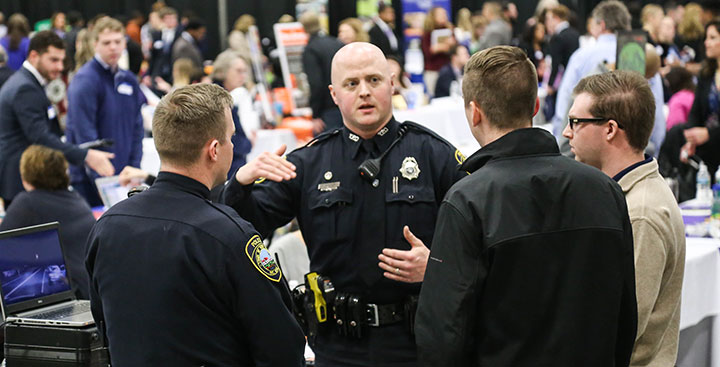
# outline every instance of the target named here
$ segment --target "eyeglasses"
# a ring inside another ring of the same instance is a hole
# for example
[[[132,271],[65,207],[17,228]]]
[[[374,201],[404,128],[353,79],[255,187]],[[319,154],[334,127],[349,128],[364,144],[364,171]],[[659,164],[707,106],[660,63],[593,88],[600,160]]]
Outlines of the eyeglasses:
[[[575,125],[581,123],[592,123],[597,124],[606,122],[612,119],[613,118],[606,118],[599,117],[595,118],[568,118],[568,123],[570,127],[570,129],[574,129]],[[617,126],[621,129],[624,129],[624,126],[620,124],[620,123],[616,121]]]

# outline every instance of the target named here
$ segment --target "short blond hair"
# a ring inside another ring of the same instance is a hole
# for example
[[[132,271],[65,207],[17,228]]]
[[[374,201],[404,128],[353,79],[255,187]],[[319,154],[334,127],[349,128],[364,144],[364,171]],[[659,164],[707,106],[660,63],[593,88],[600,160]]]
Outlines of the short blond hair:
[[[125,30],[121,22],[116,19],[107,16],[101,18],[97,20],[93,28],[93,36],[96,41],[98,35],[106,30],[110,30],[112,32],[118,32],[124,34]]]
[[[152,128],[155,145],[161,160],[177,165],[188,166],[196,163],[201,154],[204,145],[211,139],[216,139],[222,144],[228,143],[226,137],[226,120],[225,111],[232,106],[233,102],[229,92],[217,85],[204,83],[181,87],[162,98],[157,106],[153,117]]]
[[[509,46],[497,46],[475,53],[470,59],[465,67],[462,85],[462,90],[466,106],[472,101],[476,103],[483,111],[492,125],[499,129],[518,128],[531,121],[535,110],[535,104],[537,97],[537,74],[534,66],[522,49]]]
[[[302,25],[304,29],[307,34],[313,34],[319,32],[321,29],[320,23],[320,19],[318,14],[312,11],[306,11],[299,17],[299,21]]]

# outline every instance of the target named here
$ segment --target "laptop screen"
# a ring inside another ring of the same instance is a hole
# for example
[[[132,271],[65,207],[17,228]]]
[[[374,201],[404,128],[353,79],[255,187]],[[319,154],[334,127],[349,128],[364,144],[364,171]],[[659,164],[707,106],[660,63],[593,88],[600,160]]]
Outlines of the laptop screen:
[[[20,302],[39,299],[65,292],[71,290],[59,239],[57,222],[50,224],[30,227],[11,231],[0,232],[0,282],[4,309]]]

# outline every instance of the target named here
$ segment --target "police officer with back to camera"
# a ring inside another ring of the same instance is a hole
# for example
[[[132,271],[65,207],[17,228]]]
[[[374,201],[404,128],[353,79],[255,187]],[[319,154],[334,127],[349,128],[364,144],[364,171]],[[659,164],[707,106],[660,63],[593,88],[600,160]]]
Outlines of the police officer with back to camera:
[[[265,248],[257,232],[231,208],[210,202],[210,188],[224,182],[233,157],[232,136],[235,130],[230,111],[233,99],[220,87],[206,83],[180,88],[163,98],[157,107],[153,120],[153,134],[161,162],[161,171],[151,188],[115,205],[98,220],[89,237],[86,265],[90,278],[92,313],[99,327],[106,334],[113,366],[299,366],[303,366],[304,337],[290,310],[290,295],[279,268]]]
[[[329,88],[333,99],[342,112],[344,127],[322,134],[307,145],[281,158],[285,146],[274,153],[265,153],[239,169],[223,190],[222,198],[265,236],[296,216],[308,248],[311,272],[306,277],[306,289],[302,315],[307,323],[309,340],[315,351],[317,366],[416,366],[417,358],[413,334],[414,310],[430,250],[422,244],[431,242],[437,211],[442,198],[453,183],[468,174],[457,169],[464,158],[454,147],[432,132],[412,122],[399,123],[392,117],[391,100],[393,85],[388,63],[380,49],[368,43],[351,43],[338,51],[332,62],[332,84]]]

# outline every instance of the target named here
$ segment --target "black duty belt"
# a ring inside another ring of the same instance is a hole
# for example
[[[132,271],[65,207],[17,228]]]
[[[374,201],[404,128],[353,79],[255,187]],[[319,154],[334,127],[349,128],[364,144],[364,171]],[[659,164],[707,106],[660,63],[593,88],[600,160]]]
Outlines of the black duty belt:
[[[394,304],[384,304],[386,305],[370,304],[366,304],[367,324],[368,326],[377,327],[393,324],[403,321],[405,318],[405,303],[396,303]]]
[[[294,312],[306,330],[309,344],[313,345],[321,326],[332,328],[340,335],[349,337],[362,338],[368,327],[380,327],[405,322],[411,335],[414,335],[414,321],[417,304],[417,296],[408,296],[401,302],[385,304],[368,303],[364,302],[362,295],[337,291],[328,277],[313,272],[305,275],[305,291],[293,291]]]

